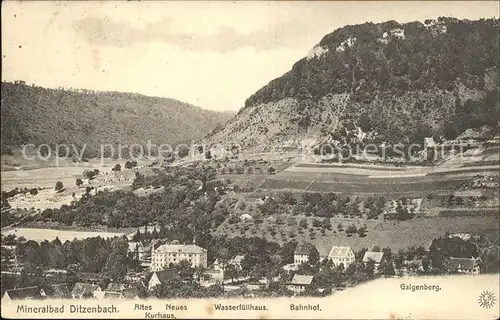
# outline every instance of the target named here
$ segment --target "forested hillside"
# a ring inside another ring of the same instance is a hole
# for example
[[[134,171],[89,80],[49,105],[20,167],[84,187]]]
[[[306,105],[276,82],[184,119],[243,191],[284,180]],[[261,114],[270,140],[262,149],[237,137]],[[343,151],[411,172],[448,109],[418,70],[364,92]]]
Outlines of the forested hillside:
[[[308,55],[294,64],[291,70],[279,78],[273,80],[247,99],[244,107],[225,129],[218,132],[211,138],[214,142],[229,137],[244,146],[271,146],[278,143],[302,140],[306,137],[328,137],[349,143],[352,139],[359,137],[358,127],[370,137],[377,136],[377,139],[395,143],[404,138],[414,141],[420,141],[426,136],[437,135],[452,139],[467,129],[487,125],[497,128],[499,111],[498,96],[498,74],[500,21],[491,19],[472,21],[449,18],[402,24],[393,21],[377,24],[369,23],[341,28],[327,35],[312,49]]]
[[[206,110],[172,99],[145,96],[140,94],[113,92],[98,92],[86,90],[49,89],[25,85],[21,80],[15,83],[3,82],[1,86],[2,99],[1,112],[1,142],[3,151],[6,146],[14,147],[28,143],[53,145],[59,143],[82,145],[87,144],[87,156],[96,156],[101,144],[119,144],[126,145],[137,144],[146,145],[148,140],[157,145],[164,144],[175,144],[200,139],[218,125],[226,121],[231,115],[227,113],[220,113]]]

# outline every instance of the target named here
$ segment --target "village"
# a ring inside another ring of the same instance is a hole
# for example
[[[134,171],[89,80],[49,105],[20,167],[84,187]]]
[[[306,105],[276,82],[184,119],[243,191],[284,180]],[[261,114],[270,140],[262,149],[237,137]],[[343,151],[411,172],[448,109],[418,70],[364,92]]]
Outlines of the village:
[[[232,291],[237,296],[257,297],[272,291],[276,296],[325,296],[354,285],[359,282],[370,280],[379,277],[405,278],[433,274],[459,274],[471,276],[480,274],[482,260],[472,242],[477,242],[479,237],[466,233],[448,234],[432,242],[428,248],[409,248],[407,252],[392,253],[390,248],[373,247],[370,251],[365,249],[355,252],[350,246],[333,246],[327,256],[321,257],[316,247],[310,243],[290,243],[289,248],[295,248],[290,254],[292,261],[280,261],[276,267],[278,271],[265,273],[260,279],[247,270],[247,257],[243,252],[227,259],[215,259],[210,265],[207,254],[208,250],[197,245],[195,241],[189,244],[181,244],[176,240],[167,242],[156,239],[145,240],[144,234],[159,232],[159,226],[146,226],[126,236],[128,248],[128,256],[137,262],[137,267],[133,270],[129,270],[122,279],[104,280],[102,274],[78,273],[78,281],[72,285],[64,282],[57,282],[67,277],[67,270],[43,270],[45,278],[57,279],[54,284],[12,288],[5,291],[1,301],[36,299],[128,299],[135,300],[150,297],[162,297],[158,293],[160,288],[174,290],[173,285],[181,283],[201,290],[210,288],[215,292],[214,296],[231,296]],[[477,255],[470,258],[448,256],[452,252],[460,252],[467,250]],[[432,264],[442,258],[434,259],[437,253],[446,257],[446,262],[439,266]],[[2,269],[2,278],[5,274],[16,273]],[[2,252],[4,251],[5,241],[2,241]],[[13,246],[6,246],[15,250]]]

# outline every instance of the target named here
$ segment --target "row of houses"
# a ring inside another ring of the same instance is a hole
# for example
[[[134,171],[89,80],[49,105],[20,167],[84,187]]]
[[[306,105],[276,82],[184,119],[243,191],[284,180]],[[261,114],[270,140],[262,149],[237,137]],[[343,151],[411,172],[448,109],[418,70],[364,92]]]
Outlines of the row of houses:
[[[28,300],[55,299],[97,299],[101,300],[106,299],[127,299],[134,300],[139,299],[139,293],[137,287],[126,287],[126,285],[119,283],[113,283],[109,284],[106,290],[102,290],[98,285],[86,283],[76,283],[70,291],[67,283],[61,283],[60,284],[50,285],[45,289],[38,286],[33,286],[21,288],[17,288],[6,290],[1,301]]]
[[[224,269],[232,265],[238,270],[242,270],[243,255],[237,255],[223,266],[217,259],[211,267],[207,270],[207,250],[195,245],[181,245],[176,243],[158,246],[152,253],[152,275],[146,282],[148,287],[144,288],[151,291],[157,286],[177,276],[177,271],[171,267],[183,260],[190,262],[192,267],[200,267],[205,270],[197,280],[201,285],[206,286],[224,283]],[[104,290],[94,283],[76,283],[70,292],[67,284],[58,284],[47,287],[47,291],[38,287],[15,288],[5,292],[3,298],[7,301],[25,299],[42,299],[46,298],[61,299],[139,299],[139,294],[136,286],[129,287],[121,283],[112,283]],[[332,246],[327,258],[336,266],[342,265],[346,268],[355,261],[356,257],[351,247],[347,246]],[[466,274],[479,274],[479,260],[472,258],[459,258],[451,257],[448,271]],[[296,271],[302,263],[309,263],[311,256],[316,249],[314,245],[307,243],[298,244],[294,252],[294,262],[283,267],[289,271]],[[298,294],[303,292],[313,283],[313,276],[307,275],[295,274],[290,282],[285,286],[290,290]],[[362,259],[363,263],[374,262],[375,273],[384,259],[384,252],[366,251]],[[424,270],[422,260],[405,261],[405,268],[412,270]]]

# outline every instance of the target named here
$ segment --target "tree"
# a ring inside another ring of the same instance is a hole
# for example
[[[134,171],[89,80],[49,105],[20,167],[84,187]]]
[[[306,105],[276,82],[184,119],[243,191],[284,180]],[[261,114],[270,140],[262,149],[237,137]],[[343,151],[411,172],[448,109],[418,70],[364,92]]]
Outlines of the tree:
[[[188,146],[184,144],[180,144],[182,145],[177,146],[177,153],[179,157],[183,158],[189,155],[189,151],[190,151]]]
[[[364,270],[364,272],[370,277],[374,275],[375,269],[375,261],[371,259],[367,259],[369,260],[365,263]]]
[[[137,229],[137,232],[133,235],[132,240],[134,242],[138,242],[142,241],[142,235],[139,229]]]
[[[313,219],[312,224],[312,226],[316,228],[320,228],[322,225],[321,221],[318,219]]]
[[[320,258],[319,252],[317,249],[314,245],[311,245],[310,251],[308,259],[308,263],[311,265],[316,265]]]
[[[395,275],[395,271],[391,262],[387,261],[384,261],[379,265],[378,269],[381,275]]]
[[[79,187],[83,184],[83,180],[79,178],[77,180],[76,178],[75,184]]]
[[[308,223],[306,218],[304,218],[300,220],[299,225],[299,226],[303,228],[307,228],[308,227]]]
[[[64,189],[63,183],[61,181],[57,181],[55,185],[55,191],[60,192],[62,192]]]
[[[357,228],[353,225],[349,225],[351,226],[348,226],[345,232],[348,234],[356,233],[357,232]]]
[[[190,280],[192,280],[194,275],[195,271],[190,262],[186,260],[182,260],[173,267],[177,270],[179,275],[181,279]]]
[[[127,161],[125,164],[125,168],[127,169],[131,169],[137,166],[137,161]]]
[[[38,194],[38,190],[37,188],[33,188],[31,189],[30,190],[30,194],[34,196]]]
[[[90,195],[90,191],[94,188],[93,187],[87,186],[85,190],[86,190],[86,195]]]
[[[359,238],[360,237],[365,237],[366,235],[366,227],[362,227],[357,230]]]
[[[276,168],[270,167],[268,169],[268,174],[272,175],[275,174],[276,170],[274,169]]]
[[[323,228],[330,230],[331,230],[332,226],[329,218],[325,217],[327,218],[324,218],[321,224]]]
[[[212,154],[210,150],[208,150],[204,153],[205,159],[210,160],[208,159],[212,159]]]
[[[362,113],[358,119],[358,125],[362,130],[364,132],[370,132],[372,129],[371,120],[369,116],[365,111],[364,113]]]
[[[293,263],[294,259],[294,252],[297,246],[297,241],[293,240],[292,240],[283,244],[280,249],[278,253],[281,259],[281,261],[280,265],[284,265],[286,264]]]
[[[224,278],[227,279],[231,279],[232,282],[234,282],[234,279],[239,277],[238,271],[237,267],[233,264],[228,264],[224,270]]]
[[[121,171],[121,165],[120,164],[116,164],[112,169],[112,171]]]

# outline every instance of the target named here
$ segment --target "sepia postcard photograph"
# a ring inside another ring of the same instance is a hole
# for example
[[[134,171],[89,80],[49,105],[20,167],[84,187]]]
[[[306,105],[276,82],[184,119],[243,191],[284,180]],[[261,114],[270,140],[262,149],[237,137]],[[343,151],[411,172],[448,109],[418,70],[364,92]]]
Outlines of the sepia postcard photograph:
[[[500,121],[499,117],[500,5],[498,1],[13,1],[2,1],[1,42],[1,316],[10,319],[500,319]]]

